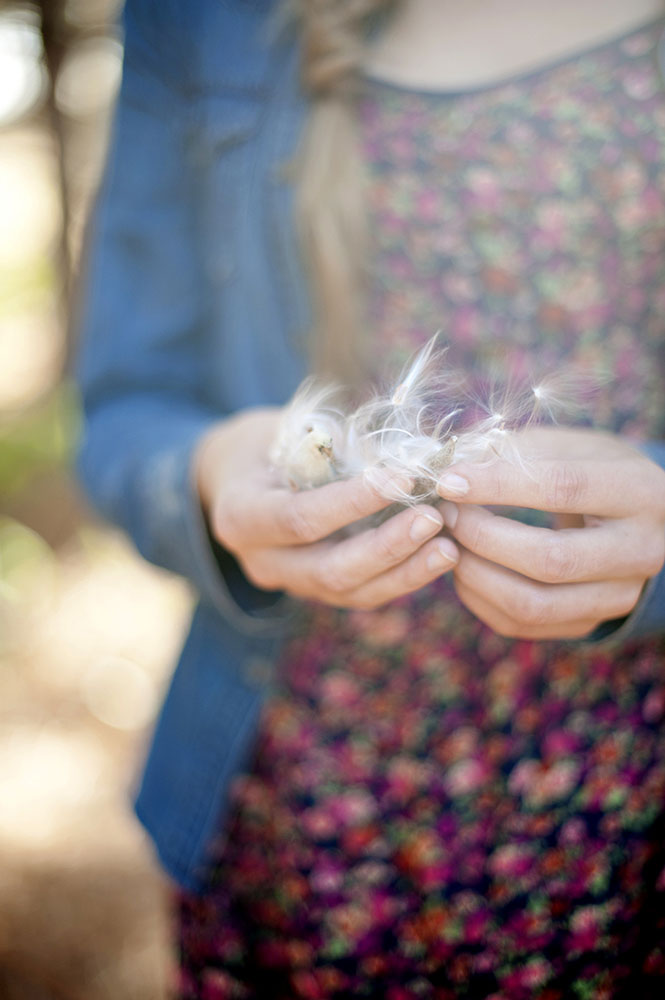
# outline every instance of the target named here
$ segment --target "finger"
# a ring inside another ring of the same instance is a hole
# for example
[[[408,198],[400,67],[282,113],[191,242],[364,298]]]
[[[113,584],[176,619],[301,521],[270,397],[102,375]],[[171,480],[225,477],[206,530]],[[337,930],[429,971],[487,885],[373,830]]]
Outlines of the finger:
[[[514,570],[527,577],[546,583],[587,582],[642,576],[646,579],[658,571],[659,552],[649,544],[649,534],[642,522],[630,519],[603,521],[594,528],[567,528],[556,530],[526,525],[513,519],[494,514],[484,508],[470,504],[456,505],[446,500],[441,507],[447,528],[466,549],[488,560]]]
[[[449,468],[439,481],[437,490],[444,499],[481,504],[517,506],[557,513],[595,514],[610,517],[624,517],[641,508],[648,509],[653,505],[653,485],[649,477],[641,475],[644,465],[640,457],[629,454],[620,462],[615,459],[601,458],[590,460],[545,459],[537,458],[522,462],[500,458],[486,465],[459,464]]]
[[[437,534],[443,526],[442,517],[437,511],[423,504],[393,516],[381,525],[340,541],[325,541],[307,546],[274,548],[255,557],[254,565],[265,578],[265,573],[274,575],[293,592],[297,591],[321,599],[342,605],[350,592],[405,561],[430,538]],[[454,543],[447,541],[448,549],[456,553]]]
[[[318,571],[325,588],[333,592],[341,593],[356,589],[375,577],[398,565],[408,558],[429,539],[440,532],[443,526],[443,518],[437,510],[424,504],[405,510],[391,517],[382,524],[342,540],[330,550],[325,559],[319,561]]]
[[[322,540],[342,528],[386,508],[391,502],[379,493],[382,483],[375,477],[373,485],[360,476],[347,480],[336,481],[317,488],[295,492],[280,488],[253,488],[251,483],[244,489],[226,490],[211,515],[216,536],[231,549],[241,548],[249,544],[254,547],[303,545]]]
[[[379,607],[406,594],[419,590],[446,572],[452,569],[459,555],[458,551],[452,542],[445,538],[435,538],[424,545],[413,555],[398,566],[379,575],[349,594],[347,600],[347,606],[364,609],[371,609]]]
[[[519,574],[487,561],[463,549],[455,570],[455,579],[469,591],[473,591],[488,604],[494,607],[519,627],[537,628],[582,620],[605,620],[623,617],[631,612],[640,596],[643,581],[632,580],[574,583],[556,585],[532,581]]]
[[[514,619],[492,604],[485,600],[477,593],[456,580],[455,585],[458,596],[469,611],[498,634],[508,638],[537,640],[550,639],[578,639],[589,635],[600,624],[598,620],[577,619],[569,622],[549,623],[545,625],[531,626],[516,623]]]

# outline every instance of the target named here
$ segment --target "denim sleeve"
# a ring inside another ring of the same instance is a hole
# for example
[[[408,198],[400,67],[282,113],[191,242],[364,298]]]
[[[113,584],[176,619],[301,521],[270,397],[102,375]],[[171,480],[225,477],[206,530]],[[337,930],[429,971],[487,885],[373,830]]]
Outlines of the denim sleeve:
[[[637,606],[626,618],[605,622],[594,631],[590,637],[593,642],[608,639],[622,641],[637,638],[644,638],[665,632],[665,566],[661,572],[647,582]],[[640,449],[657,464],[665,469],[665,442],[656,441],[643,444]]]
[[[192,451],[201,434],[223,414],[204,398],[206,352],[210,349],[206,321],[207,291],[195,228],[194,179],[188,165],[186,138],[187,113],[186,46],[168,4],[161,13],[147,0],[128,0],[125,10],[125,53],[123,77],[106,171],[88,239],[88,253],[80,319],[81,346],[77,372],[84,408],[84,427],[78,462],[80,480],[100,514],[126,530],[146,559],[189,578],[207,602],[251,632],[267,627],[275,595],[263,595],[246,582],[230,555],[214,551],[191,478]]]

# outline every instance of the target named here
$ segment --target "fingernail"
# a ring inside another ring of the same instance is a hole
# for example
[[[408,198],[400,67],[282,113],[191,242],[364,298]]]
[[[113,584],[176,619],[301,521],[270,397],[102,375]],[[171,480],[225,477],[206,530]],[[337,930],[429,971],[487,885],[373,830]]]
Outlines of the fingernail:
[[[444,521],[445,526],[451,530],[454,530],[458,517],[458,507],[453,503],[449,501],[444,501],[440,506]]]
[[[462,496],[469,492],[470,486],[467,480],[460,476],[454,473],[447,473],[441,477],[437,485],[438,492],[443,495]]]
[[[448,568],[457,560],[457,551],[454,546],[444,540],[438,544],[436,549],[429,554],[426,561],[427,568],[432,571],[437,571],[441,569]]]
[[[410,538],[414,541],[422,541],[443,527],[442,520],[433,514],[421,513],[412,523],[410,530]]]

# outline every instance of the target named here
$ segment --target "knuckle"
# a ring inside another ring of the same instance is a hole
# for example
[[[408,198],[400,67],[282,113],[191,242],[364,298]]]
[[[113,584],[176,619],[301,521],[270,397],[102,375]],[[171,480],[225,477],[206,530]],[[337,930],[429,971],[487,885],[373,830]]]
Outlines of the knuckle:
[[[369,495],[366,486],[352,490],[346,501],[347,522],[352,523],[364,520],[379,503],[387,504],[376,490],[371,489]]]
[[[398,540],[391,533],[383,534],[379,533],[376,539],[376,551],[378,558],[383,565],[392,565],[404,558],[405,553],[403,552]]]
[[[511,491],[514,484],[514,478],[513,471],[508,463],[501,462],[495,472],[495,483],[498,497],[502,497],[508,495]]]
[[[335,562],[331,561],[327,561],[319,566],[317,573],[318,584],[325,591],[334,595],[340,595],[344,593],[348,590],[348,582],[345,574]]]
[[[551,613],[550,602],[545,596],[543,592],[535,588],[522,591],[514,597],[510,611],[513,621],[518,628],[524,626],[539,626],[548,622]]]
[[[316,540],[318,536],[317,527],[306,504],[302,500],[302,494],[295,494],[285,506],[281,516],[283,529],[296,543],[307,544]]]
[[[555,536],[546,543],[539,569],[539,576],[544,582],[553,583],[559,583],[572,580],[577,574],[579,570],[579,560],[577,555],[570,547],[563,538]]]
[[[393,578],[395,589],[394,597],[397,598],[412,593],[424,586],[432,580],[433,576],[432,572],[428,572],[425,567],[413,561],[405,566],[403,570]]]
[[[464,518],[462,513],[458,521],[459,526],[458,531],[458,536],[466,547],[472,551],[481,554],[487,550],[489,539],[488,524],[485,517],[468,516],[468,520]],[[464,534],[462,534],[459,528],[463,528]],[[464,525],[464,520],[468,521]]]
[[[565,462],[561,462],[553,465],[546,473],[544,483],[545,496],[552,510],[574,511],[585,492],[587,485],[587,475],[580,462],[575,464]]]

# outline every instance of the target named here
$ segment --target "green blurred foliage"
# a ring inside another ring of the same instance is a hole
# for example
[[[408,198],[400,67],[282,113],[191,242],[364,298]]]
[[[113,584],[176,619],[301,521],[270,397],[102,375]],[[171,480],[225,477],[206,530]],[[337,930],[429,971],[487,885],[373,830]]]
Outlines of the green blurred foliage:
[[[44,255],[13,266],[0,268],[0,316],[10,315],[28,309],[33,310],[47,295],[52,295],[56,282],[54,263],[48,256]]]
[[[49,469],[70,465],[80,427],[78,395],[72,383],[65,381],[59,385],[41,402],[15,417],[0,422],[0,497],[14,494],[25,488],[33,477]]]
[[[27,487],[32,479],[51,469],[68,466],[71,462],[80,426],[78,396],[72,381],[61,381],[53,386],[49,393],[36,402],[20,410],[0,413],[0,499],[13,496]],[[7,319],[25,312],[47,312],[57,286],[57,277],[53,260],[46,254],[14,266],[0,268],[0,317]]]

